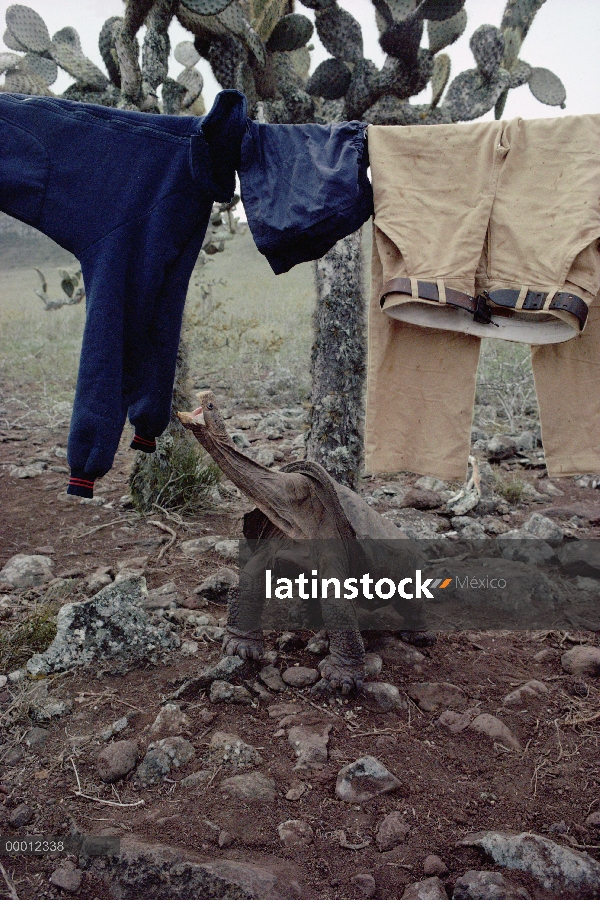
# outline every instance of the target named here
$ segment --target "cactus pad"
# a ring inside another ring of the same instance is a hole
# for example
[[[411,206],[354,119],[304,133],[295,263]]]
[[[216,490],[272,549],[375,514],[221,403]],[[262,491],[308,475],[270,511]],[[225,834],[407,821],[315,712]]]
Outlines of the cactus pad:
[[[436,53],[455,42],[464,33],[467,23],[467,15],[466,10],[462,9],[450,18],[440,22],[428,21],[427,27],[429,42],[429,48],[431,52]]]
[[[6,29],[3,36],[3,41],[6,47],[7,47],[11,50],[21,52],[27,52],[27,48],[16,39],[11,33],[9,29]]]
[[[196,14],[204,16],[215,15],[221,12],[228,7],[233,0],[180,0],[180,2],[190,10]]]
[[[327,100],[335,100],[343,97],[346,93],[350,84],[352,74],[346,64],[336,58],[330,58],[321,63],[315,70],[308,81],[306,89],[310,95],[322,97]]]
[[[99,50],[112,83],[119,88],[121,87],[121,77],[115,45],[114,30],[115,23],[122,27],[123,18],[114,16],[105,21],[100,32],[99,39]]]
[[[233,34],[241,39],[249,48],[260,64],[264,66],[266,59],[266,53],[264,45],[261,39],[251,26],[247,19],[241,6],[236,0],[234,0],[222,11],[216,17],[221,24]]]
[[[8,7],[6,14],[6,23],[9,30],[16,40],[30,52],[43,53],[48,50],[50,43],[50,35],[44,21],[39,14],[29,7],[17,3]]]
[[[16,67],[25,58],[15,53],[8,53],[4,52],[0,54],[0,74],[8,70]]]
[[[216,36],[211,42],[206,55],[216,79],[223,89],[235,88],[236,82],[236,72],[238,67],[243,61],[245,56],[243,47],[240,41],[228,34]]]
[[[53,96],[47,85],[33,73],[19,70],[11,70],[6,73],[5,82],[5,89],[12,92],[30,95]]]
[[[378,83],[378,68],[369,60],[362,60],[355,66],[351,82],[345,97],[346,105],[345,113],[348,120],[360,119],[365,110],[371,106],[381,94]]]
[[[418,11],[421,17],[433,21],[444,21],[456,15],[465,6],[465,0],[426,0],[418,6]]]
[[[446,54],[440,54],[435,57],[434,62],[433,70],[431,78],[432,97],[431,105],[433,109],[439,102],[446,86],[448,82],[451,69],[451,62],[450,57]]]
[[[294,51],[291,51],[290,56],[290,60],[296,71],[303,81],[306,82],[310,68],[311,61],[309,49],[305,46],[304,46]]]
[[[475,30],[471,36],[469,44],[479,70],[485,79],[489,79],[499,66],[504,54],[505,44],[504,37],[501,31],[493,25],[485,24]]]
[[[500,66],[490,79],[484,79],[477,69],[467,70],[461,73],[453,80],[448,89],[443,107],[449,114],[453,121],[469,121],[480,117],[493,108],[500,96],[509,86],[510,74]]]
[[[183,41],[178,43],[174,50],[174,56],[176,61],[182,65],[188,67],[196,65],[201,58],[192,41]]]
[[[267,40],[281,17],[289,11],[289,0],[245,0],[245,6],[250,23],[254,29],[264,42]]]
[[[290,14],[281,18],[275,27],[267,43],[267,49],[270,51],[291,51],[296,50],[306,45],[312,36],[314,28],[312,22],[306,16],[299,14]]]
[[[54,43],[61,41],[70,45],[79,52],[83,53],[80,37],[76,29],[70,26],[66,26],[55,33],[52,39]]]
[[[84,85],[88,85],[100,89],[106,88],[108,80],[105,74],[89,59],[77,51],[69,44],[60,41],[50,45],[49,50],[52,59],[62,68]]]
[[[522,60],[517,60],[514,66],[509,70],[510,78],[510,88],[515,88],[527,83],[531,75],[532,68],[529,64]]]
[[[200,72],[193,67],[190,66],[185,68],[177,77],[177,82],[186,88],[187,94],[184,98],[184,106],[190,106],[203,90],[203,78]]]
[[[35,54],[27,54],[22,61],[22,67],[26,68],[28,72],[31,72],[48,86],[52,85],[56,81],[58,73],[58,69],[54,60],[45,58]]]
[[[419,124],[419,119],[414,107],[406,101],[403,101],[391,96],[383,96],[371,107],[363,113],[362,120],[374,125],[406,125]]]
[[[414,12],[416,4],[415,0],[386,0],[387,5],[394,20],[396,21],[400,21],[410,16]]]
[[[323,11],[317,11],[315,15],[317,32],[326,50],[336,57],[346,62],[357,63],[363,58],[363,42],[361,26],[355,18],[345,10],[336,4]]]
[[[566,98],[566,91],[562,82],[556,75],[549,70],[544,68],[537,67],[532,69],[531,74],[528,81],[531,92],[536,99],[547,105],[564,107]]]
[[[527,34],[534,17],[545,1],[546,0],[507,0],[507,1],[500,27],[503,32],[508,28],[512,28],[520,30],[521,42]]]
[[[304,6],[305,6],[316,11],[321,11],[329,8],[335,5],[336,0],[301,0]]]
[[[410,65],[415,62],[423,31],[423,21],[415,16],[400,22],[394,23],[380,36],[379,43],[385,53]]]

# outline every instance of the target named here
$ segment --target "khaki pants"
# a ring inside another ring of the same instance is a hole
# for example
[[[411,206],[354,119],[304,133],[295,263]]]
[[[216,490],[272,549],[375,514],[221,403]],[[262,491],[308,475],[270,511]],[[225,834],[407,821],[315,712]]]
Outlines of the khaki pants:
[[[369,126],[368,138],[375,202],[372,283],[370,306],[366,436],[366,468],[372,472],[410,471],[454,480],[465,478],[470,444],[470,432],[481,336],[502,331],[491,325],[473,325],[473,319],[463,310],[447,310],[442,303],[419,300],[415,294],[390,294],[380,307],[381,287],[395,277],[437,283],[441,298],[446,287],[476,296],[485,290],[514,289],[523,297],[529,289],[549,293],[544,310],[529,313],[515,308],[509,338],[533,344],[532,358],[548,472],[556,476],[600,471],[600,309],[592,304],[584,331],[571,313],[546,308],[557,291],[571,291],[590,306],[600,291],[600,115],[537,120],[409,127]]]

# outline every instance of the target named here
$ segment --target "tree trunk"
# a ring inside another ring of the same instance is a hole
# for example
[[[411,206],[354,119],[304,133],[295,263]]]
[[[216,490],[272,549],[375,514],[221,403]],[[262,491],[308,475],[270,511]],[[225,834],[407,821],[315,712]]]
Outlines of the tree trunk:
[[[311,357],[312,390],[307,443],[307,458],[321,464],[332,477],[351,488],[355,488],[363,462],[363,391],[366,372],[366,332],[363,290],[362,234],[360,230],[338,242],[324,257],[316,262],[317,305],[314,317],[314,341]]]

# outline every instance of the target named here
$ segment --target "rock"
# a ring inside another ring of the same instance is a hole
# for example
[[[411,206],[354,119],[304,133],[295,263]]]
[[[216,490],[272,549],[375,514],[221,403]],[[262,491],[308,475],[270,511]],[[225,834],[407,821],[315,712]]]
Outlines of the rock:
[[[224,540],[223,536],[207,535],[201,537],[182,542],[179,546],[182,553],[187,557],[193,558],[204,555],[213,549],[218,542]]]
[[[479,522],[475,520],[471,520],[470,523],[462,527],[460,534],[461,538],[472,540],[479,540],[486,539],[487,537],[486,531],[483,525]]]
[[[449,683],[426,683],[412,684],[407,688],[407,693],[410,698],[416,702],[420,709],[427,712],[435,711],[441,706],[457,708],[462,708],[466,702],[466,696],[463,690],[459,687]]]
[[[431,476],[422,476],[415,482],[414,487],[420,488],[427,491],[431,491],[439,493],[448,489],[448,483],[442,480]]]
[[[239,448],[243,450],[251,446],[250,442],[246,436],[243,432],[231,432],[230,437],[234,444]]]
[[[31,719],[37,722],[47,722],[54,718],[59,718],[71,711],[73,704],[71,700],[64,700],[48,695],[48,686],[46,682],[42,681],[35,686],[34,690],[30,692],[30,698],[28,711]]]
[[[563,670],[570,674],[582,676],[595,677],[600,677],[600,647],[580,645],[572,648],[561,656],[561,663]]]
[[[388,712],[400,710],[407,708],[407,703],[400,695],[398,689],[392,684],[381,682],[370,682],[363,685],[361,693],[361,699],[368,708],[382,712]]]
[[[329,642],[325,633],[320,632],[310,639],[306,647],[307,651],[315,655],[322,655],[328,652]]]
[[[168,735],[177,735],[190,728],[190,721],[187,715],[181,710],[177,704],[171,703],[166,703],[160,710],[156,718],[148,730],[151,735],[163,734]]]
[[[287,669],[283,672],[282,679],[287,685],[297,688],[302,688],[310,686],[316,683],[319,679],[319,672],[315,669],[302,666],[295,666]]]
[[[19,828],[31,824],[35,817],[34,810],[26,804],[22,803],[17,806],[12,812],[9,817],[9,823],[12,827]]]
[[[278,827],[279,838],[287,849],[297,848],[301,849],[310,845],[314,839],[314,833],[312,828],[307,822],[297,819],[292,819],[282,823]]]
[[[6,766],[13,767],[18,765],[23,759],[25,754],[21,746],[17,745],[8,751],[4,756],[3,761]]]
[[[267,687],[276,692],[282,692],[287,690],[286,685],[282,679],[280,672],[274,665],[268,665],[259,672],[259,678]]]
[[[208,750],[208,760],[211,765],[228,764],[235,769],[250,766],[258,765],[262,762],[262,758],[256,749],[243,741],[235,734],[218,731],[212,735]]]
[[[547,517],[539,513],[533,513],[520,528],[520,530],[524,536],[537,538],[547,541],[561,541],[564,537],[564,532],[557,524]]]
[[[78,891],[82,881],[83,874],[81,870],[71,865],[63,864],[53,871],[50,877],[50,883],[56,887],[70,893],[74,893]]]
[[[494,461],[499,461],[513,457],[517,454],[517,445],[514,439],[506,435],[496,434],[487,443],[487,455],[489,460]]]
[[[378,847],[380,851],[389,851],[399,844],[404,842],[410,830],[410,826],[406,821],[401,813],[397,811],[393,811],[384,818],[377,829],[376,840]]]
[[[42,746],[46,743],[50,733],[46,728],[36,727],[30,729],[25,735],[23,739],[24,742],[31,750]]]
[[[448,900],[448,896],[440,879],[436,877],[432,877],[410,885],[406,888],[402,896],[401,900]]]
[[[294,771],[308,770],[324,765],[327,761],[328,756],[327,749],[331,725],[326,725],[320,733],[301,725],[290,728],[288,734],[288,739],[294,750],[298,759]]]
[[[0,690],[4,689],[7,683],[8,679],[6,675],[0,675]]]
[[[96,593],[104,587],[112,583],[113,579],[113,568],[108,566],[103,566],[97,568],[91,575],[87,577],[86,582],[87,588],[92,592]]]
[[[381,673],[383,665],[383,661],[379,655],[374,653],[366,653],[364,662],[365,668],[365,675],[368,677],[376,677]]]
[[[259,772],[252,772],[250,773],[240,774],[224,779],[219,786],[221,791],[230,796],[243,800],[254,800],[268,802],[273,802],[276,797],[276,785],[273,779]]]
[[[527,706],[528,701],[532,699],[539,699],[548,693],[548,688],[544,683],[534,679],[521,686],[515,690],[506,695],[502,701],[504,706],[517,706],[522,707]]]
[[[107,783],[113,783],[124,777],[135,768],[139,755],[138,746],[134,741],[122,740],[117,742],[110,744],[102,750],[97,759],[97,767],[101,780]]]
[[[246,662],[236,655],[221,657],[216,664],[208,666],[197,676],[188,680],[176,690],[171,699],[178,699],[188,693],[193,693],[208,687],[215,681],[228,681],[243,670]]]
[[[213,548],[213,551],[223,558],[233,560],[237,560],[239,556],[239,540],[221,540],[216,543]]]
[[[194,772],[182,779],[179,783],[182,787],[188,788],[192,788],[205,783],[213,777],[214,772],[208,770],[201,770]]]
[[[249,691],[243,686],[235,686],[226,681],[216,680],[211,683],[209,698],[211,703],[232,703],[250,705],[252,704],[252,697]]]
[[[494,716],[489,714],[479,714],[471,723],[469,727],[470,729],[479,733],[484,734],[506,747],[517,750],[521,750],[521,744],[512,732],[501,720]]]
[[[376,890],[376,883],[372,874],[368,873],[359,873],[351,878],[351,883],[354,884],[363,896],[369,898],[374,897]]]
[[[197,654],[199,650],[199,645],[197,641],[186,640],[182,642],[180,649],[180,653],[184,656],[188,657],[193,656]]]
[[[537,440],[536,435],[531,431],[527,430],[524,431],[517,437],[515,442],[517,450],[524,451],[530,451],[535,449],[537,445]]]
[[[448,873],[448,868],[441,858],[436,855],[432,854],[427,856],[423,862],[423,871],[425,875],[430,877],[434,876],[445,877]]]
[[[600,578],[600,548],[595,541],[584,540],[568,542],[558,550],[558,556],[562,567],[569,575]]]
[[[179,638],[169,630],[151,623],[141,604],[142,596],[146,589],[144,578],[136,578],[107,586],[92,598],[83,602],[66,604],[58,612],[56,637],[44,653],[33,655],[27,664],[27,669],[31,675],[45,674],[102,662],[116,665],[121,671],[138,663],[157,662],[164,652],[179,645]]]
[[[306,792],[307,786],[305,783],[300,781],[301,782],[294,782],[288,791],[286,792],[285,799],[292,802],[299,800],[301,796]]]
[[[338,774],[336,782],[335,792],[338,799],[351,803],[361,803],[381,794],[391,792],[401,788],[401,783],[380,761],[371,756],[365,756],[343,767]]]
[[[426,662],[426,657],[414,647],[408,645],[392,635],[383,635],[371,644],[371,649],[376,650],[386,664],[391,665],[402,665],[411,667],[420,666]]]
[[[169,582],[160,587],[149,591],[142,598],[141,602],[144,609],[152,610],[157,609],[175,608],[181,598],[176,586],[173,582]]]
[[[564,847],[547,838],[530,832],[516,834],[488,831],[466,837],[461,841],[462,845],[479,847],[492,857],[495,863],[504,868],[514,869],[528,873],[547,891],[552,891],[556,894],[563,892],[580,900],[591,900],[598,897],[600,890],[600,864],[587,853]]]
[[[585,821],[586,825],[591,827],[600,828],[600,809],[587,817]]]
[[[172,766],[179,767],[190,761],[195,754],[194,746],[184,738],[175,736],[165,738],[150,744],[144,758],[136,770],[136,779],[143,785],[159,783],[169,774]]]
[[[210,898],[214,900],[301,900],[316,900],[316,894],[301,882],[302,876],[298,868],[290,862],[272,857],[253,863],[235,859],[206,860],[205,856],[174,846],[146,843],[126,834],[121,839],[120,854],[103,858],[93,864],[99,874],[110,879],[118,888],[124,900],[143,897],[149,900],[180,900],[184,896],[191,898]]]
[[[4,582],[17,589],[39,586],[50,581],[53,577],[52,569],[53,563],[51,558],[44,555],[35,555],[17,554],[9,559],[0,572],[0,582]]]
[[[525,889],[511,882],[500,873],[496,872],[470,870],[456,880],[452,900],[531,900],[530,895]]]
[[[497,540],[502,552],[502,556],[506,559],[544,567],[558,560],[556,552],[546,541],[538,539],[533,540],[531,536],[519,528],[506,533]]]
[[[209,576],[195,589],[194,593],[210,602],[222,604],[226,603],[227,595],[229,589],[238,585],[239,581],[238,575],[231,568],[223,567],[213,574]]]
[[[559,497],[564,496],[564,492],[547,479],[542,479],[539,483],[539,488],[542,492],[548,496],[553,497]]]
[[[443,500],[438,492],[431,490],[427,490],[421,487],[412,487],[404,496],[398,505],[401,508],[412,508],[420,510],[428,510],[438,508],[443,505]]]
[[[600,581],[595,578],[576,576],[575,581],[576,587],[580,590],[590,591],[594,593],[600,593]]]

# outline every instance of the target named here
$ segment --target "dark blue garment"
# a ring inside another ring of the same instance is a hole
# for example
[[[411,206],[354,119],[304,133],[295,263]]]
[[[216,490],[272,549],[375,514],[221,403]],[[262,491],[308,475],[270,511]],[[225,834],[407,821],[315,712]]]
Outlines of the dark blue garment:
[[[110,470],[127,415],[137,432],[131,447],[151,452],[168,423],[182,316],[189,280],[205,235],[214,201],[230,202],[235,188],[235,169],[239,166],[241,141],[246,121],[246,101],[238,91],[220,92],[210,113],[203,118],[154,115],[44,97],[28,97],[0,92],[0,210],[39,229],[79,259],[86,290],[86,319],[68,449],[71,478],[68,493],[92,497],[94,480]]]
[[[340,239],[357,230],[373,213],[373,192],[366,173],[369,165],[366,138],[366,123],[352,122],[329,125],[279,125],[259,124],[249,120],[243,137],[240,173],[242,199],[251,231],[258,249],[265,255],[276,274],[282,274],[298,263],[320,258]]]

